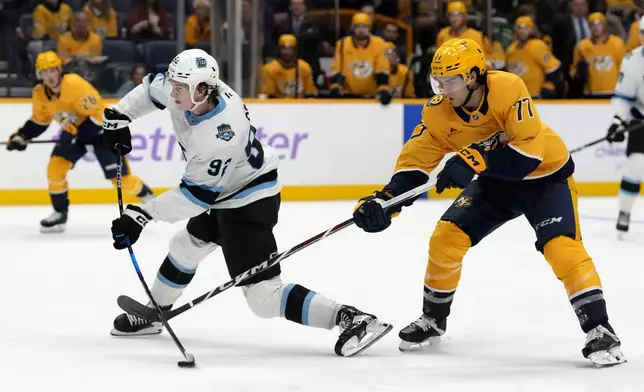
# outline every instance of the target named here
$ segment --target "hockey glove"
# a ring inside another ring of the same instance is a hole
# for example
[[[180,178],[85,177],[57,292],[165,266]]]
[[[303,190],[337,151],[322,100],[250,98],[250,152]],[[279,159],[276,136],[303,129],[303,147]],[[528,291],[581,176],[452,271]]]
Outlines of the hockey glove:
[[[392,99],[392,95],[390,91],[386,90],[381,90],[377,95],[377,97],[380,102],[383,106],[385,106],[389,105]]]
[[[449,159],[446,163],[442,171],[438,174],[436,184],[436,191],[439,195],[446,189],[454,188],[463,189],[471,182],[476,172],[469,166],[457,155]]]
[[[625,139],[625,133],[624,135],[625,126],[623,122],[619,117],[615,116],[612,123],[607,132],[606,140],[610,143],[617,142],[623,142]]]
[[[134,244],[138,239],[143,229],[148,222],[153,219],[151,216],[142,209],[136,206],[128,205],[125,210],[122,216],[112,221],[112,225],[111,229],[112,235],[114,241],[113,245],[115,249],[124,249],[129,245]]]
[[[484,147],[480,145],[475,144],[471,144],[470,146],[461,148],[456,154],[461,157],[466,164],[471,168],[478,174],[486,170],[487,166],[485,159],[486,152]]]
[[[6,149],[10,151],[15,150],[20,151],[24,151],[27,147],[28,140],[18,132],[12,134],[7,142],[7,145]]]
[[[358,227],[369,233],[373,233],[382,231],[389,227],[391,223],[391,218],[397,216],[400,212],[402,207],[400,205],[392,207],[386,210],[383,209],[382,204],[386,201],[391,199],[395,196],[386,191],[377,191],[372,195],[368,196],[361,199],[355,208],[353,216],[355,222]]]
[[[104,141],[109,150],[115,154],[126,155],[132,150],[132,140],[129,128],[130,120],[128,116],[124,115],[113,109],[107,108],[104,112],[103,128],[104,132]]]

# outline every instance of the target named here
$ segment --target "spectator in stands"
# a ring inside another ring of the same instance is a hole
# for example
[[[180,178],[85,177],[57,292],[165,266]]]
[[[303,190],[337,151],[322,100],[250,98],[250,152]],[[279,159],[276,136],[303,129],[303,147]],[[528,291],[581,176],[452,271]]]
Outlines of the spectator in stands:
[[[129,92],[142,83],[144,77],[148,74],[149,70],[146,64],[136,64],[132,69],[130,73],[130,79],[123,84],[118,90],[116,94],[119,98],[123,98]]]
[[[438,1],[425,1],[419,2],[411,0],[398,0],[398,19],[414,27],[414,43],[419,45],[422,53],[426,53],[429,49],[435,45],[438,32],[439,10],[438,5]]]
[[[393,23],[387,23],[382,33],[382,36],[385,41],[392,44],[395,48],[400,62],[406,63],[406,50],[404,44],[399,44],[399,36],[400,38],[399,30],[397,25]]]
[[[389,73],[389,87],[393,98],[415,98],[413,74],[407,66],[403,64],[400,64],[398,53],[394,46],[392,44],[386,52],[386,56],[390,64]]]
[[[193,4],[194,12],[187,20],[185,26],[185,41],[187,46],[191,46],[199,42],[206,42],[210,41],[211,30],[210,19],[210,9],[211,5],[210,0],[194,0]]]
[[[372,22],[371,34],[374,35],[383,37],[383,33],[375,23],[376,19],[375,5],[368,3],[366,4],[365,4],[361,7],[360,12],[367,14]]]
[[[312,69],[306,61],[297,58],[297,40],[295,36],[290,34],[281,35],[278,42],[278,57],[262,67],[262,80],[259,98],[263,99],[270,98],[298,98],[315,96],[318,92],[313,79]]]
[[[468,38],[477,42],[486,53],[486,58],[491,59],[492,55],[492,47],[488,38],[480,31],[468,27],[467,24],[468,18],[466,5],[460,1],[455,1],[448,3],[447,14],[450,25],[444,28],[440,31],[436,40],[436,48],[440,47],[443,43],[453,38]]]
[[[130,38],[137,40],[157,40],[169,38],[170,28],[170,22],[166,13],[160,5],[159,0],[138,0],[138,2],[131,10],[129,15],[127,24]]]
[[[629,31],[628,40],[626,44],[626,50],[627,52],[631,51],[637,47],[641,45],[639,35],[640,37],[640,21],[643,17],[636,20],[630,25]]]
[[[622,39],[614,35],[609,34],[607,30],[607,22],[603,13],[596,12],[589,15],[588,20],[591,32],[591,37],[580,41],[575,48],[572,66],[570,70],[572,78],[577,78],[583,87],[583,93],[586,98],[610,98],[616,84],[622,60],[625,54],[625,47]]]
[[[117,19],[117,14],[111,4],[111,0],[89,0],[84,9],[88,14],[90,18],[90,29],[96,33],[100,38],[108,38],[106,37],[114,38],[118,36]]]
[[[562,62],[562,69],[566,70],[564,76],[569,86],[568,98],[580,98],[582,91],[582,87],[572,80],[568,71],[572,65],[574,49],[577,43],[590,36],[590,27],[587,20],[589,9],[587,0],[569,0],[569,12],[564,15],[556,15],[551,34],[552,38],[552,51],[554,56]]]
[[[386,49],[392,47],[381,38],[370,34],[372,24],[369,16],[363,13],[356,13],[352,19],[353,35],[339,40],[336,44],[336,52],[331,66],[332,76],[331,97],[346,95],[357,97],[369,97],[376,96],[383,105],[388,105],[391,100],[388,77],[389,63],[385,55]]]
[[[34,24],[32,38],[36,40],[49,39],[57,39],[69,29],[73,13],[71,7],[66,3],[60,0],[46,0],[36,7],[33,13],[33,20]]]
[[[551,99],[556,97],[557,91],[561,91],[563,87],[563,79],[561,63],[553,56],[545,42],[536,36],[534,20],[526,15],[516,19],[514,29],[516,40],[507,49],[506,54],[508,71],[521,77],[526,85],[528,91],[533,98],[544,98]]]
[[[287,34],[292,34],[296,36],[298,43],[298,54],[300,58],[308,63],[312,70],[314,80],[317,80],[321,73],[320,58],[321,53],[333,53],[333,48],[330,43],[323,40],[324,32],[318,21],[307,16],[307,2],[304,0],[290,0],[290,4],[289,9],[290,13],[289,17],[284,21],[275,25],[275,35],[280,36]]]
[[[90,30],[90,15],[86,12],[76,12],[73,17],[72,29],[61,36],[58,42],[58,54],[64,64],[82,65],[85,63],[95,64],[101,62],[105,59],[101,56],[103,46],[101,38],[95,33]]]

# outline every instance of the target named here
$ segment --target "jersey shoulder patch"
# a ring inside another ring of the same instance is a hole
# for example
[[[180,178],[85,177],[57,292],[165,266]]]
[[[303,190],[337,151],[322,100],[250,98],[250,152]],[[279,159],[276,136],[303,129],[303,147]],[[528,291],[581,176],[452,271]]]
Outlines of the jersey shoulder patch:
[[[441,104],[444,100],[444,95],[440,94],[438,94],[429,99],[426,105],[427,106],[437,106]]]
[[[235,135],[235,134],[232,130],[231,126],[227,124],[220,124],[217,128],[217,133],[216,137],[219,139],[229,142]]]

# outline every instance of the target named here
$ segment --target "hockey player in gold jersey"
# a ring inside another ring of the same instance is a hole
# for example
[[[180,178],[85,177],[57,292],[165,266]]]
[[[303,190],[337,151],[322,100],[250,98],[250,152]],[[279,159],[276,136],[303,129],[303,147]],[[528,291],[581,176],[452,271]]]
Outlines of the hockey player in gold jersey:
[[[488,60],[492,60],[493,56],[493,48],[488,38],[482,32],[467,26],[468,17],[467,6],[462,1],[450,1],[447,6],[447,16],[449,20],[450,26],[445,27],[439,31],[436,40],[436,47],[440,47],[444,43],[451,39],[458,38],[466,38],[471,39],[478,43],[483,49]]]
[[[352,19],[353,35],[338,40],[336,44],[335,55],[331,65],[332,83],[329,94],[333,97],[338,97],[342,95],[359,96],[376,96],[384,106],[391,102],[391,94],[388,83],[389,64],[385,55],[388,45],[381,37],[371,35],[370,31],[372,22],[366,13],[356,13]]]
[[[583,355],[598,366],[609,366],[625,361],[620,349],[621,344],[609,322],[600,279],[595,267],[582,242],[577,210],[577,193],[573,178],[574,164],[562,139],[548,126],[542,123],[536,107],[523,81],[515,75],[500,71],[486,71],[484,54],[479,45],[470,39],[450,40],[437,50],[432,63],[432,84],[437,94],[424,107],[421,120],[399,156],[393,177],[384,188],[360,200],[354,214],[355,223],[368,233],[382,231],[391,225],[391,217],[400,212],[400,207],[383,211],[381,203],[428,181],[429,176],[446,154],[456,152],[455,156],[449,159],[437,178],[436,189],[439,193],[448,188],[465,188],[439,221],[429,242],[429,256],[424,283],[424,297],[421,317],[400,331],[401,351],[414,350],[433,342],[446,332],[446,322],[460,277],[463,258],[469,249],[509,220],[524,215],[536,233],[536,250],[542,252],[557,278],[562,282],[582,329],[587,335]]]
[[[529,16],[521,16],[515,22],[515,35],[517,39],[508,48],[506,52],[507,67],[508,71],[521,77],[527,88],[532,98],[555,98],[557,91],[563,90],[563,75],[560,61],[553,56],[547,44],[542,40],[534,36],[535,23]]]
[[[32,117],[20,129],[10,136],[7,145],[8,150],[24,151],[30,140],[42,134],[53,120],[59,123],[62,131],[60,137],[53,150],[47,169],[49,191],[54,211],[51,215],[41,221],[41,232],[64,232],[69,204],[68,193],[67,174],[78,160],[86,154],[88,148],[92,149],[103,170],[105,177],[116,184],[116,158],[102,142],[102,132],[103,112],[106,106],[100,95],[92,85],[76,74],[63,74],[62,69],[62,61],[56,53],[50,51],[42,53],[37,57],[35,67],[40,83],[33,89],[32,102]],[[126,193],[140,198],[144,200],[153,197],[151,190],[136,176],[131,174],[126,163],[123,174],[123,188]]]
[[[589,98],[610,98],[614,90],[622,60],[626,53],[624,43],[622,39],[607,32],[606,18],[602,13],[596,12],[589,15],[588,20],[591,31],[591,37],[583,40],[578,43],[574,51],[571,69],[571,76],[579,78],[584,87],[584,95]]]
[[[260,90],[260,98],[292,98],[311,97],[317,95],[317,88],[314,83],[312,70],[309,64],[303,60],[297,58],[297,40],[295,36],[290,34],[285,34],[280,36],[278,43],[278,57],[262,67],[262,84]]]
[[[398,98],[416,98],[415,94],[413,76],[413,72],[410,71],[409,67],[403,64],[400,64],[400,58],[395,48],[392,44],[386,53],[390,65],[389,76],[389,85],[393,97]]]

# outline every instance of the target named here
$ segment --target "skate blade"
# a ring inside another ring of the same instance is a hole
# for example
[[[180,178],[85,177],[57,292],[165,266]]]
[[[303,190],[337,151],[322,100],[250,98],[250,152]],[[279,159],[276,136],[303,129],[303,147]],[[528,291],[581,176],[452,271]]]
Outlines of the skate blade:
[[[596,367],[601,368],[610,367],[618,365],[627,362],[625,357],[621,351],[620,347],[618,346],[606,351],[600,351],[590,354],[588,358]]]
[[[402,340],[399,345],[399,351],[404,352],[416,352],[431,347],[437,347],[444,343],[449,341],[450,339],[441,335],[436,337],[431,337],[423,341],[418,343],[414,342],[409,342]]]
[[[378,319],[374,319],[367,325],[365,334],[361,339],[357,336],[353,336],[345,342],[340,350],[340,355],[346,357],[351,357],[360,353],[368,348],[379,340],[392,330],[393,325],[385,323],[381,323]]]
[[[116,329],[111,329],[110,335],[118,337],[138,336],[142,336],[159,335],[163,331],[163,327],[149,327],[136,332],[123,332]]]
[[[40,228],[40,232],[43,233],[61,233],[65,231],[65,224],[59,224],[61,225],[57,225],[50,227],[41,226]]]

